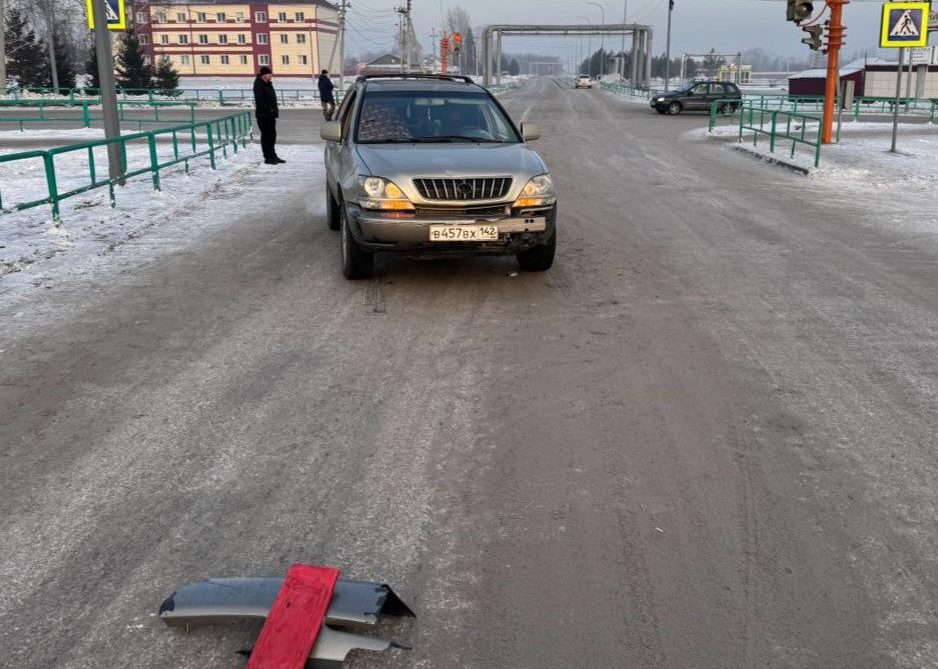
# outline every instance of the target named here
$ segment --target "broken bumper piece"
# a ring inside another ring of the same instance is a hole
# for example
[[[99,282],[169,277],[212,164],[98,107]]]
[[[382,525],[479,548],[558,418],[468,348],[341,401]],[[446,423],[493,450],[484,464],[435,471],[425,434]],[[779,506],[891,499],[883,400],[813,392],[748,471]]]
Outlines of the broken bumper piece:
[[[321,629],[311,654],[312,665],[318,669],[329,669],[340,666],[350,651],[357,649],[382,651],[397,645],[383,639],[331,629],[329,625],[344,627],[361,627],[375,625],[381,615],[414,617],[414,613],[393,591],[388,585],[373,582],[339,579],[336,583]],[[159,610],[160,616],[168,626],[188,628],[198,626],[234,623],[245,620],[266,619],[285,579],[279,578],[222,578],[205,580],[184,585],[163,602]]]

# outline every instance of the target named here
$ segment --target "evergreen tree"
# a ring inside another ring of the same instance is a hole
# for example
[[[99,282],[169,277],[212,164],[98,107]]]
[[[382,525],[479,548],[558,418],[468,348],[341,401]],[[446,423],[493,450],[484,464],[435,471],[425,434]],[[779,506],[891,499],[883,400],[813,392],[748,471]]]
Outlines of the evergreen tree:
[[[85,86],[87,88],[92,88],[96,90],[100,88],[100,79],[96,51],[95,47],[92,45],[89,51],[89,57],[85,64],[86,74],[87,76]]]
[[[72,50],[70,40],[65,26],[59,25],[53,36],[53,42],[56,55],[56,65],[59,87],[64,88],[71,89],[75,88],[76,80],[76,75],[72,59]]]
[[[164,56],[158,61],[155,76],[155,85],[161,95],[172,96],[178,95],[179,74],[174,68],[171,61],[168,57]]]
[[[42,43],[36,39],[35,32],[28,25],[26,20],[18,10],[12,9],[8,12],[5,28],[7,67],[8,76],[16,79],[20,87],[46,87],[51,85],[51,74],[47,51]]]
[[[520,64],[516,59],[512,59],[508,66],[508,73],[512,76],[516,76],[520,74]]]
[[[128,31],[121,45],[117,60],[117,81],[123,88],[134,89],[148,89],[152,87],[153,73],[152,67],[146,60],[140,48],[139,39],[132,31]]]

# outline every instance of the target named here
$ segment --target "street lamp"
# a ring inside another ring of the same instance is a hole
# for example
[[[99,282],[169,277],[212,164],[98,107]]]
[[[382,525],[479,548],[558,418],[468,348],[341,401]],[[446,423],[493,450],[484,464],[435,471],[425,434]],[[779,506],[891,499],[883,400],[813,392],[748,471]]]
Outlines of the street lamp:
[[[592,34],[589,35],[587,60],[588,66],[588,73],[592,78],[591,42]],[[578,14],[577,18],[581,19],[589,25],[592,21],[587,17]],[[578,74],[579,72],[579,65],[578,67]],[[581,62],[582,65],[582,59]]]
[[[605,73],[605,62],[604,41],[605,33],[601,33],[601,42],[600,77]],[[587,1],[586,4],[592,5],[598,7],[601,12],[601,20],[604,31],[605,22],[605,13],[604,8],[599,2]]]

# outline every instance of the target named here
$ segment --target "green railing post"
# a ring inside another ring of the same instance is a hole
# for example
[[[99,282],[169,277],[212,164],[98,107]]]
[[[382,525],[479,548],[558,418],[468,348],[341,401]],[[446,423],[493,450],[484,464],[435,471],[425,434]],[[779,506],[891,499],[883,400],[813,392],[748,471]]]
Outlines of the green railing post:
[[[89,104],[86,100],[82,105],[83,123],[85,128],[91,128],[91,122]]]
[[[206,124],[207,137],[207,141],[209,149],[208,156],[209,154],[211,167],[214,171],[216,168],[215,153],[211,123]]]
[[[711,105],[710,109],[709,124],[708,132],[712,133],[716,124],[717,104],[718,104],[715,100]]]
[[[224,106],[224,101],[223,92],[220,88],[217,92],[218,94],[218,101],[220,106]]]
[[[152,174],[152,178],[154,190],[161,191],[159,173],[159,164],[156,147],[156,140],[155,133],[152,132],[147,135]]]
[[[60,211],[56,177],[55,173],[53,156],[48,153],[44,153],[43,157],[47,187],[52,208],[53,220],[57,222],[60,220]]]
[[[777,118],[778,110],[771,112],[771,121],[770,144],[770,153],[774,153],[775,149],[776,136]]]

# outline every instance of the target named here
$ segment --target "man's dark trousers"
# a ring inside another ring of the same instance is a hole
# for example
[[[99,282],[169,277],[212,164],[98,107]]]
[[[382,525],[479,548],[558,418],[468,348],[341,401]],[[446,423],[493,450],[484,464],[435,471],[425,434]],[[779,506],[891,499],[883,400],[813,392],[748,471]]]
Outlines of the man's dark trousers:
[[[260,142],[264,159],[267,161],[276,160],[275,146],[276,142],[276,118],[257,118],[257,122],[261,135]]]

